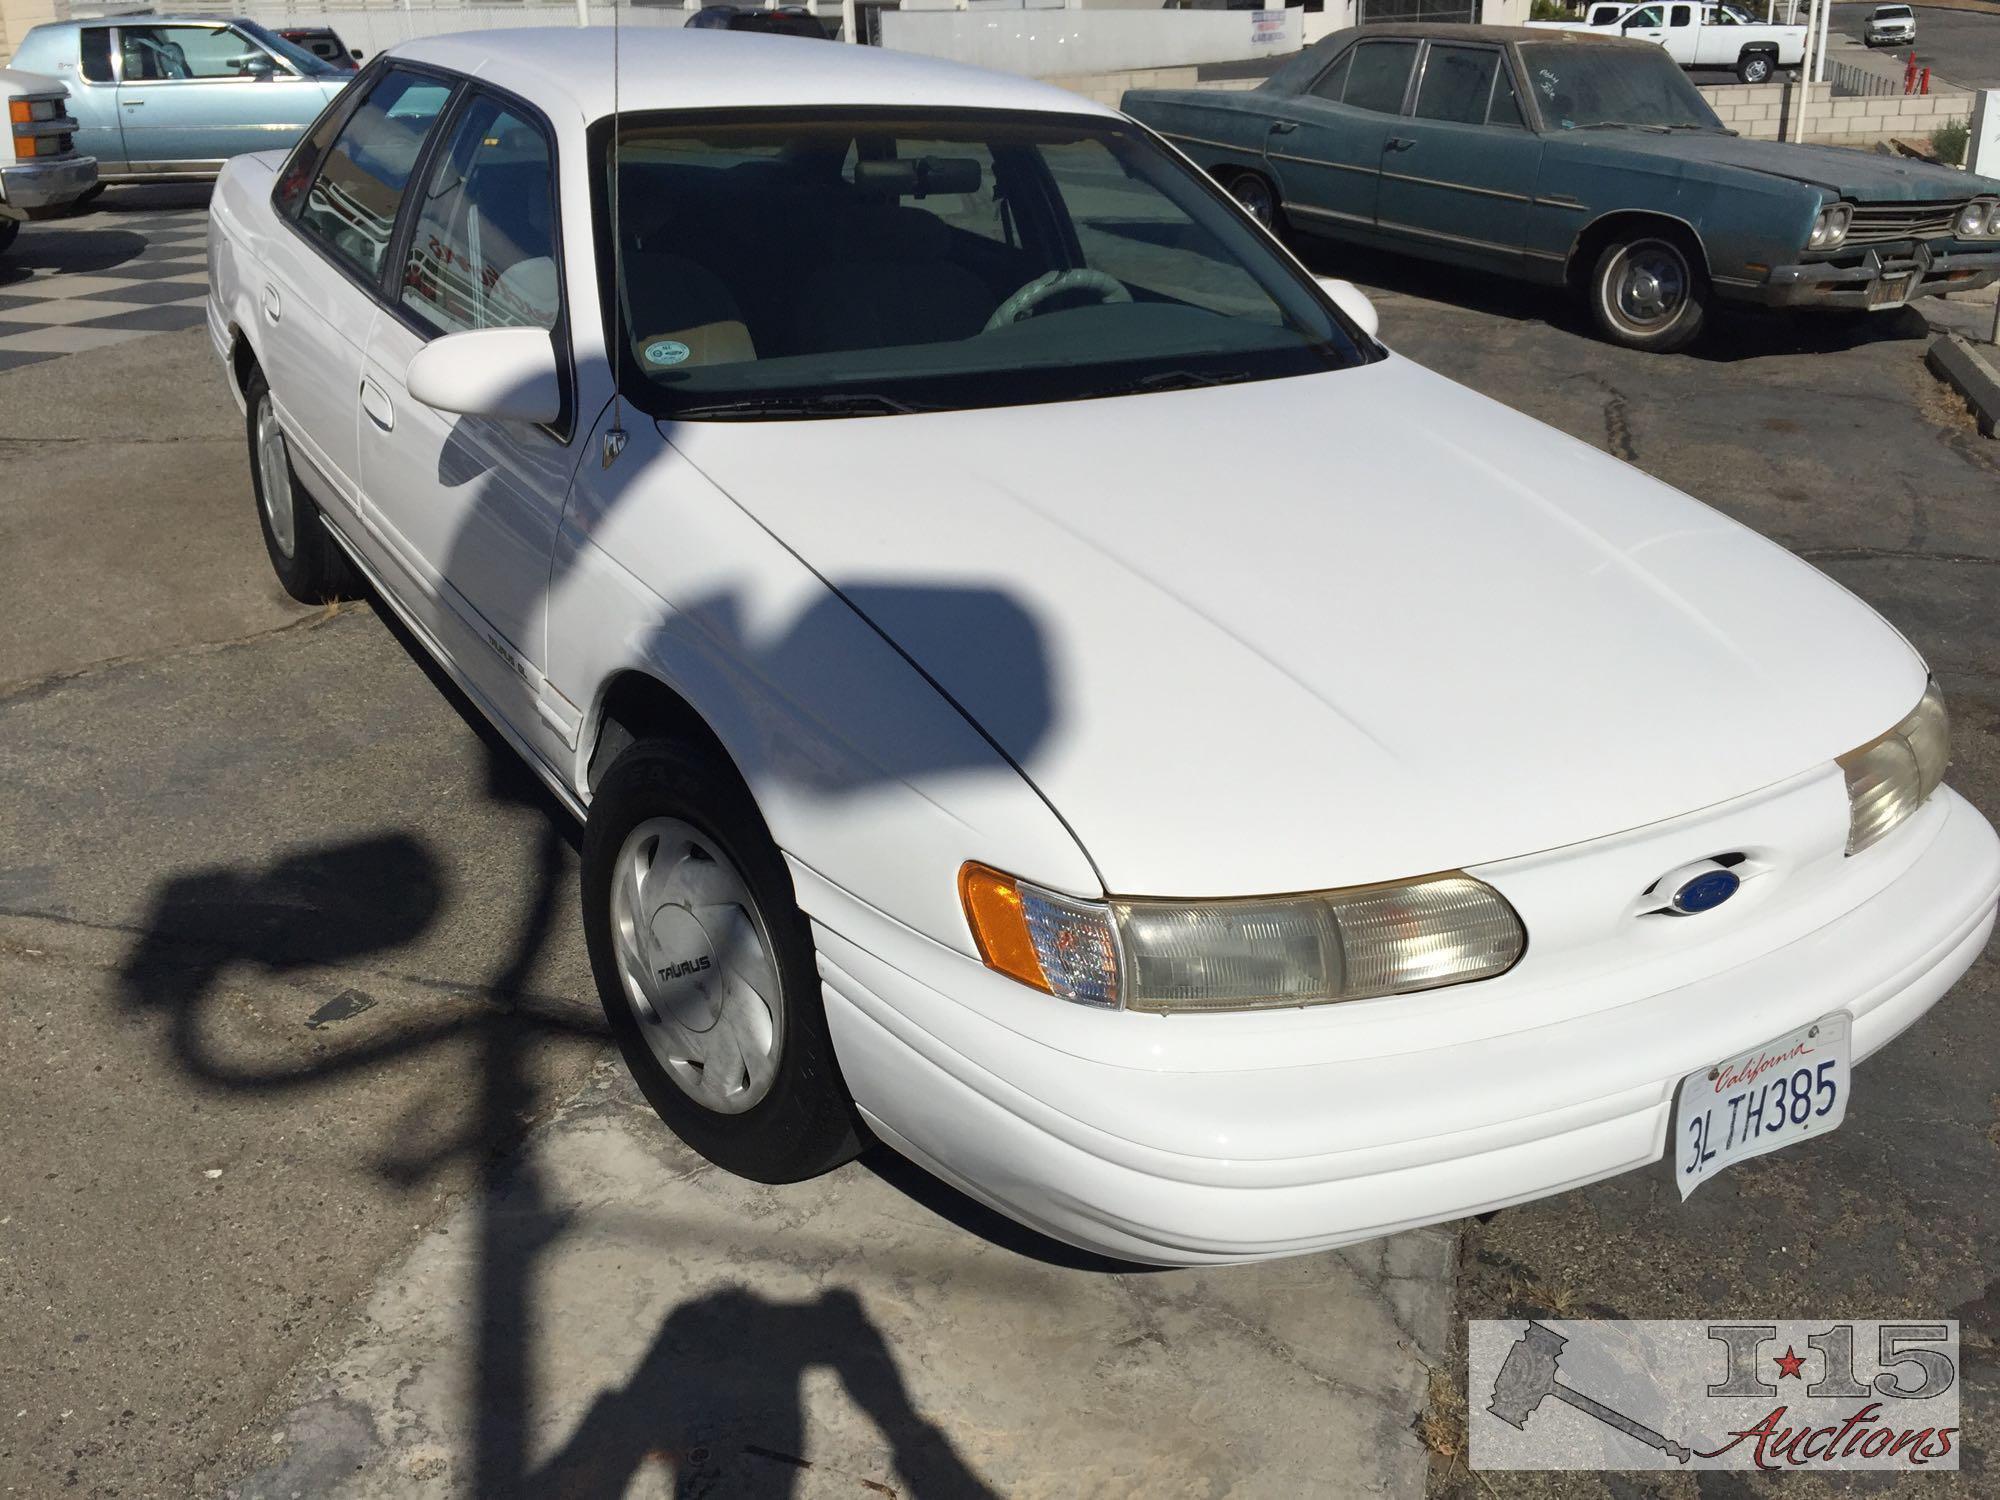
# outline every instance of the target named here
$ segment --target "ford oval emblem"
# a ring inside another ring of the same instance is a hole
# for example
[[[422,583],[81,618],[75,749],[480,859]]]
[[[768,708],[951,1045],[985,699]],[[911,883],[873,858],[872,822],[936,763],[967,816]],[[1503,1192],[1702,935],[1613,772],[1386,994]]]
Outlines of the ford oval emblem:
[[[1696,914],[1714,909],[1735,895],[1742,882],[1732,869],[1722,868],[1710,870],[1695,876],[1678,887],[1671,896],[1670,905],[1674,911],[1683,914]]]

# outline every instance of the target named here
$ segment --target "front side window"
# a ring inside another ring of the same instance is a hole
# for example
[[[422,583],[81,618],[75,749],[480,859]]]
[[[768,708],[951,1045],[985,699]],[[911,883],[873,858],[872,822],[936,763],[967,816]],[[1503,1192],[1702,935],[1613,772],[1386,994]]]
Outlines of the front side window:
[[[1432,45],[1427,58],[1414,112],[1416,117],[1473,124],[1484,123],[1500,56],[1495,49],[1458,46]]]
[[[1401,112],[1409,77],[1417,50],[1416,42],[1401,41],[1364,42],[1356,47],[1342,101],[1350,106],[1396,115]]]
[[[1662,10],[1656,6],[1648,6],[1634,12],[1625,20],[1623,30],[1643,29],[1657,29],[1664,26]]]
[[[1611,48],[1572,42],[1524,43],[1518,53],[1546,129],[1720,130],[1720,122],[1688,77],[1663,49]]]
[[[438,80],[392,68],[382,75],[360,106],[350,116],[324,157],[298,216],[300,227],[370,282],[378,276],[405,187],[427,136],[451,94],[450,86]]]
[[[555,327],[561,305],[554,242],[552,160],[543,131],[493,98],[477,97],[461,111],[423,189],[400,292],[401,304],[444,333],[496,327]]]
[[[1497,73],[1487,121],[1492,125],[1525,130],[1526,124],[1510,70],[1502,65]]]
[[[627,118],[620,147],[623,380],[656,415],[694,419],[840,415],[1024,403],[1270,378],[1345,367],[1375,357],[1374,347],[1340,322],[1304,278],[1198,176],[1136,129],[1093,119],[916,111],[892,117],[790,118],[769,112],[741,123],[677,123],[667,116]],[[609,204],[598,203],[600,235],[608,235]]]
[[[280,67],[269,51],[235,28],[178,25],[126,26],[119,27],[122,73],[125,82],[252,80],[278,72]]]

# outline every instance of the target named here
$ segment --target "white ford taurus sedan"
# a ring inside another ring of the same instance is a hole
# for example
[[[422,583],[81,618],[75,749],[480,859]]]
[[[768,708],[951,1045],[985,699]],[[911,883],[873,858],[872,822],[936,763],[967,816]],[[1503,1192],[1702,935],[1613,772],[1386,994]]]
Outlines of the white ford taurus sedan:
[[[599,28],[415,41],[375,60],[292,152],[233,161],[213,197],[211,332],[243,403],[261,526],[280,580],[302,599],[370,585],[585,825],[582,896],[595,979],[625,1057],[659,1113],[695,1149],[739,1174],[782,1182],[832,1168],[873,1135],[1013,1217],[1077,1245],[1168,1264],[1287,1255],[1507,1204],[1652,1163],[1687,1191],[1736,1160],[1831,1129],[1868,1085],[1849,1071],[1934,1003],[1980,952],[1994,921],[2000,847],[1984,818],[1945,786],[1946,711],[1915,651],[1859,601],[1783,550],[1642,474],[1386,351],[1353,287],[1319,282],[1157,137],[1065,91],[872,50],[706,31],[628,31],[614,122],[611,35]]]

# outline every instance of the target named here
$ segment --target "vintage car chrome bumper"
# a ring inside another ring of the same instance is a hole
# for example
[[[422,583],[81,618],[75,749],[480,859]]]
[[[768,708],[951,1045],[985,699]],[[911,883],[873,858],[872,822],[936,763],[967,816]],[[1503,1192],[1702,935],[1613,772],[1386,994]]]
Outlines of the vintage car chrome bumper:
[[[1919,296],[1980,289],[2000,275],[2000,247],[1934,249],[1930,243],[1919,241],[1868,247],[1857,261],[1852,258],[1774,266],[1762,282],[1714,278],[1721,295],[1777,307],[1888,310]]]
[[[0,168],[0,217],[32,219],[51,215],[65,208],[91,187],[97,179],[97,161],[90,157],[70,157],[45,163],[27,162]]]

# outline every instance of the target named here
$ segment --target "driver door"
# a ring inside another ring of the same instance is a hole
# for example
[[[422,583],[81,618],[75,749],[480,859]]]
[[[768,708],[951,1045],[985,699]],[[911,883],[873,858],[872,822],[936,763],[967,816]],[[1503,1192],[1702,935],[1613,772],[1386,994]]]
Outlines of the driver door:
[[[215,165],[239,154],[289,145],[323,108],[330,94],[318,81],[302,78],[250,36],[227,24],[176,23],[166,24],[121,24],[115,32],[119,72],[117,99],[125,156],[136,170]]]

